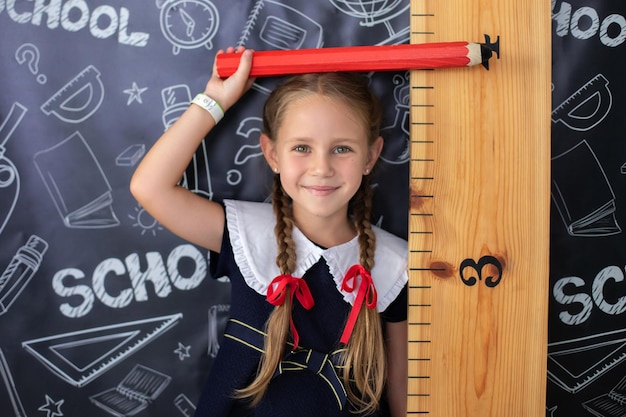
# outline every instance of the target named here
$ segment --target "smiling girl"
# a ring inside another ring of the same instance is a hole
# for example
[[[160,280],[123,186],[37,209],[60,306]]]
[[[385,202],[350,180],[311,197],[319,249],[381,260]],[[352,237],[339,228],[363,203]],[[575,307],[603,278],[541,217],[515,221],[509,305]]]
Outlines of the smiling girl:
[[[141,162],[131,181],[131,191],[141,205],[163,225],[186,240],[210,250],[212,275],[231,278],[231,315],[221,346],[196,411],[196,416],[276,416],[405,415],[407,376],[406,284],[407,280],[407,242],[371,225],[372,192],[368,178],[384,145],[379,133],[381,113],[377,99],[368,88],[367,78],[356,74],[333,73],[300,75],[287,80],[270,95],[264,107],[260,144],[266,160],[274,174],[272,204],[226,200],[220,205],[177,185],[201,141],[224,114],[253,84],[249,74],[254,53],[239,47],[240,63],[236,74],[222,81],[214,70],[203,95],[159,139]]]

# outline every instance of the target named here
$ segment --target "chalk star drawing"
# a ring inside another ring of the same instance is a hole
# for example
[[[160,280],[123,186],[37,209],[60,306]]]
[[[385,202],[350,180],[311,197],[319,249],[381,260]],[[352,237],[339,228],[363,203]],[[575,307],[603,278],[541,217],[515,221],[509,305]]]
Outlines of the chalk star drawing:
[[[133,81],[132,86],[132,88],[127,89],[123,91],[124,93],[129,95],[127,102],[127,106],[128,106],[134,101],[136,101],[141,104],[143,103],[141,96],[141,94],[147,90],[148,89],[147,87],[143,88],[139,88],[136,82]]]
[[[61,417],[65,414],[61,411],[61,406],[64,402],[64,399],[56,402],[53,400],[46,394],[46,404],[39,407],[38,410],[40,411],[44,411],[47,413],[47,417],[54,417],[58,416]]]
[[[180,360],[183,361],[185,358],[190,357],[190,353],[189,353],[191,346],[186,346],[179,342],[178,343],[178,348],[173,352],[177,354],[178,354]]]

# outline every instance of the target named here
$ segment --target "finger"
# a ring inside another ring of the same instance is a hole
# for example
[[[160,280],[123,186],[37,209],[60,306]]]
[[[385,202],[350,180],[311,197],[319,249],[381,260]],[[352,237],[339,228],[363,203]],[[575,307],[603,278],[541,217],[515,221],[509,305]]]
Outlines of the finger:
[[[253,53],[252,50],[248,50],[244,49],[241,53],[241,55],[238,67],[233,76],[243,81],[243,80],[248,78],[251,69],[253,57]]]

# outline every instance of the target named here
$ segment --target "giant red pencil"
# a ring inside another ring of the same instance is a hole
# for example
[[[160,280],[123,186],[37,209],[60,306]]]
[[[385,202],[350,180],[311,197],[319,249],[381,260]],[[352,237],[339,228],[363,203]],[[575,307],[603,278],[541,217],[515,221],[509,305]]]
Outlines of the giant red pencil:
[[[354,72],[391,71],[469,66],[487,63],[492,51],[483,44],[469,42],[443,42],[435,43],[368,46],[361,46],[283,50],[255,51],[250,75],[254,77],[275,76],[316,72],[330,72],[345,71]],[[225,78],[233,74],[239,63],[240,54],[235,52],[217,54],[217,72],[220,77]]]

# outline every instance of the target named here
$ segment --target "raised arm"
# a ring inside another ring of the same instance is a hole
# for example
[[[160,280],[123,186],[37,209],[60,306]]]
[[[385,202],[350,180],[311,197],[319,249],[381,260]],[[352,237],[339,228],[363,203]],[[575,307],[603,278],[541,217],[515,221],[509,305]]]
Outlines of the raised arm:
[[[147,212],[171,232],[190,242],[214,251],[219,251],[224,227],[224,212],[222,206],[177,185],[204,137],[215,126],[216,122],[209,112],[196,104],[191,104],[183,114],[154,144],[137,168],[130,182],[131,193]],[[235,74],[225,80],[218,78],[214,62],[212,75],[205,88],[206,95],[216,101],[226,111],[249,89],[254,81],[249,75],[252,59],[252,51],[240,47],[237,52],[241,54],[240,64]],[[233,48],[228,48],[226,52],[234,52]]]

